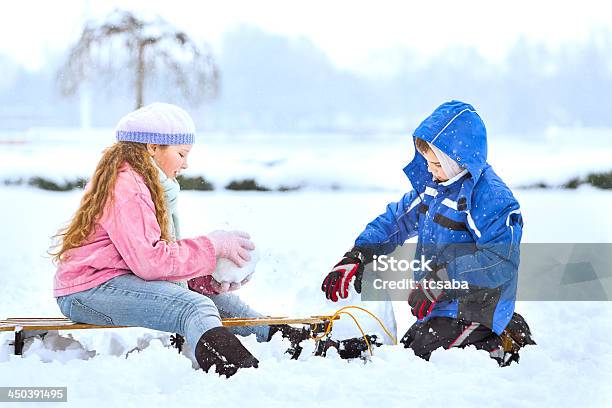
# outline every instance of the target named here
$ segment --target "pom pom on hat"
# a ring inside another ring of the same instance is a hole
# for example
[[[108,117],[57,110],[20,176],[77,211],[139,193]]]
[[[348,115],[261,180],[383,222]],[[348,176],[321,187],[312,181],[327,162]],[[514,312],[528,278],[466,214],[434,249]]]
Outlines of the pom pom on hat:
[[[124,141],[165,145],[193,144],[195,140],[195,126],[193,120],[187,112],[175,105],[164,103],[156,102],[136,110],[126,115],[119,120],[115,130],[116,136],[118,141]]]

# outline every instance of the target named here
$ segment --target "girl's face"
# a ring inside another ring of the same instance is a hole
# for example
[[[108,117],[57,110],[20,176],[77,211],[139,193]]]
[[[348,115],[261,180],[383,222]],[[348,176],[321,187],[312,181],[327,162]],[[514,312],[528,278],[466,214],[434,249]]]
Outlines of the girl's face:
[[[441,182],[448,181],[449,179],[436,156],[432,150],[428,150],[428,151],[422,154],[425,158],[427,160],[428,170],[436,179]]]
[[[158,165],[163,171],[168,178],[176,178],[181,170],[188,168],[187,158],[192,147],[192,145],[168,145],[168,146],[153,144],[147,144],[147,149]]]

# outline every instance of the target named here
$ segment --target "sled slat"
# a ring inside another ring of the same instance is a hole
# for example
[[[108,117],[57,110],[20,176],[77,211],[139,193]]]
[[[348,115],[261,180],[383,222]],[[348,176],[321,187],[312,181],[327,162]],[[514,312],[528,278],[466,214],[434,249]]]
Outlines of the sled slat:
[[[22,324],[7,326],[0,326],[0,331],[14,331],[15,327],[22,327],[22,330],[27,331],[42,330],[46,331],[51,330],[60,330],[83,329],[89,329],[112,328],[126,328],[130,326],[114,326],[98,325],[94,325],[75,323],[71,323],[60,325],[55,324],[53,325],[46,325],[36,323],[38,324],[30,324],[26,325]]]
[[[6,319],[6,321],[19,320],[17,321],[37,320],[45,320],[43,321],[58,320],[62,321],[65,320],[69,320],[68,318],[64,317],[26,317],[20,318],[10,317]]]
[[[60,330],[83,329],[120,328],[125,328],[131,326],[122,326],[94,325],[74,322],[67,318],[27,317],[29,318],[9,318],[5,320],[0,320],[0,331],[14,331],[16,327],[21,327],[22,330]],[[328,322],[333,318],[330,316],[310,316],[312,317],[301,318],[275,317],[241,318],[226,318],[222,319],[222,324],[227,327],[244,326],[258,326],[288,324],[323,324]]]

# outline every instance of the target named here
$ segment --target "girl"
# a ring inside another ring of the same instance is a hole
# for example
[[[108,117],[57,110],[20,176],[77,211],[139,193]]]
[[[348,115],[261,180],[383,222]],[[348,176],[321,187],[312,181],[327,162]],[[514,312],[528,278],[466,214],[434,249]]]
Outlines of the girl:
[[[81,201],[80,206],[70,224],[56,236],[61,237],[60,248],[53,256],[58,266],[54,281],[54,295],[63,314],[75,322],[103,325],[135,326],[176,333],[184,336],[200,366],[206,371],[215,364],[217,373],[230,377],[240,368],[257,367],[258,361],[233,334],[255,334],[258,341],[268,341],[273,333],[268,327],[242,327],[232,332],[221,325],[221,317],[261,317],[236,296],[225,292],[237,289],[248,280],[232,285],[215,281],[211,276],[218,258],[226,258],[242,267],[250,258],[249,251],[255,249],[247,233],[236,231],[214,231],[207,235],[181,240],[176,202],[180,188],[175,178],[187,165],[187,159],[194,141],[195,127],[190,115],[175,105],[155,103],[128,114],[119,121],[116,130],[117,143],[105,150]],[[305,332],[288,326],[279,328],[284,337],[305,339]],[[188,279],[194,291],[187,289]]]

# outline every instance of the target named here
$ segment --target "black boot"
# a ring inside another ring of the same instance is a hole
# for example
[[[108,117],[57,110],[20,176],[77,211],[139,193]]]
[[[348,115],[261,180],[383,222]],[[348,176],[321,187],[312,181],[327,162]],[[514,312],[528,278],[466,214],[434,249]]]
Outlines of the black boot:
[[[501,367],[509,366],[513,361],[517,363],[519,362],[519,352],[521,348],[527,345],[536,345],[536,342],[533,340],[529,326],[521,315],[515,312],[512,318],[504,331],[500,336],[503,347],[503,357],[498,358],[498,362]]]
[[[268,341],[270,341],[275,334],[280,332],[283,338],[289,339],[293,343],[299,343],[311,337],[310,332],[306,327],[301,328],[297,328],[284,324],[276,325],[270,326]]]
[[[297,359],[301,353],[303,349],[300,344],[303,341],[311,338],[310,330],[305,327],[301,328],[297,328],[285,324],[279,325],[270,326],[268,341],[270,341],[276,333],[281,333],[282,337],[289,340],[292,346],[285,352],[290,355],[291,355],[291,359]]]
[[[369,349],[363,337],[358,337],[356,338],[352,338],[339,341],[327,338],[318,342],[314,355],[325,357],[328,349],[330,348],[335,348],[342,359],[352,359],[362,357],[363,353]],[[383,344],[379,340],[377,335],[366,335],[371,347],[379,347]]]
[[[533,339],[530,328],[523,317],[519,314],[515,312],[512,318],[508,324],[504,332],[506,332],[520,347],[524,347],[526,345],[536,345],[536,343]]]
[[[237,372],[238,368],[258,367],[258,361],[242,344],[238,338],[225,327],[216,327],[204,333],[198,342],[195,351],[195,357],[200,366],[207,373],[214,364],[215,370],[219,375],[224,375],[228,378]]]

